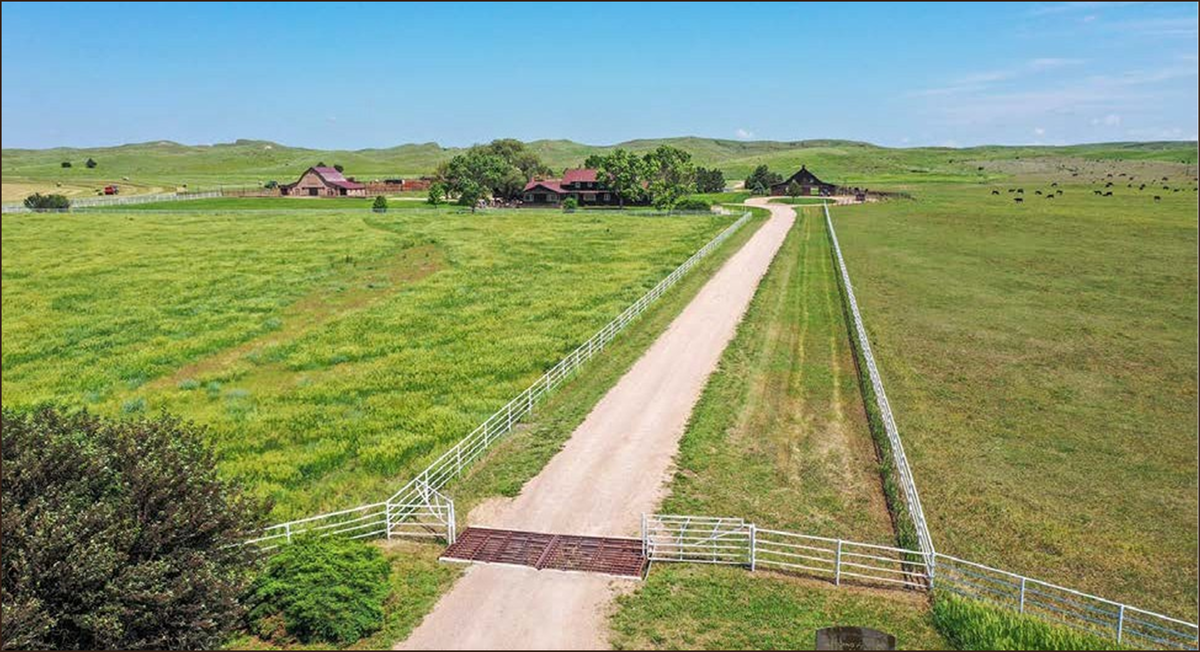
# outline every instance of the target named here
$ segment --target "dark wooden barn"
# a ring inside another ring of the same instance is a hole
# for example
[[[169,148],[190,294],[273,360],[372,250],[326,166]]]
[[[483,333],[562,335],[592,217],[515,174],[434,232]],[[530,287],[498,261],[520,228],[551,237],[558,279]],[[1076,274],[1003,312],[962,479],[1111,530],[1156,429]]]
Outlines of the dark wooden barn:
[[[834,184],[826,183],[818,178],[803,165],[800,170],[780,183],[771,186],[770,190],[771,196],[782,196],[788,194],[788,188],[793,182],[800,187],[800,195],[812,195],[816,194],[826,196],[835,194],[837,188]]]

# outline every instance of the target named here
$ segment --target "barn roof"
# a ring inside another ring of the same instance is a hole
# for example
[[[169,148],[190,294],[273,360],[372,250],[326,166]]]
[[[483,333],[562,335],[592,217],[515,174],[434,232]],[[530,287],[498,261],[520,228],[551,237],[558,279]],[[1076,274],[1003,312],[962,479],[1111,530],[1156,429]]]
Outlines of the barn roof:
[[[327,184],[348,189],[361,189],[366,187],[363,184],[348,180],[336,168],[316,166],[312,168]]]
[[[581,168],[579,169],[569,169],[565,171],[562,180],[562,184],[567,184],[583,182],[595,182],[597,179],[597,169]]]

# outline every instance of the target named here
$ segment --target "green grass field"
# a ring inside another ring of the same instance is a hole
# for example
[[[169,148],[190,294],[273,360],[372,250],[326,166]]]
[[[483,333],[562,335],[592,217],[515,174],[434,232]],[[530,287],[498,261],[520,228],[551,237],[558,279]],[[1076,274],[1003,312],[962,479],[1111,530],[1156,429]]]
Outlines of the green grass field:
[[[987,186],[926,186],[914,200],[834,208],[835,223],[938,550],[1195,621],[1197,598],[1197,248],[1196,193],[1115,188],[1113,197],[1094,196],[1095,185],[1068,185],[1071,177],[1063,175],[1024,185],[1025,203],[1017,205],[1003,185],[995,197]],[[1053,201],[1034,193],[1064,190]]]
[[[759,164],[786,175],[805,164],[825,180],[836,183],[875,186],[1006,179],[1027,174],[1039,174],[1067,165],[1083,170],[1121,163],[1156,170],[1182,164],[1191,165],[1193,178],[1198,157],[1195,142],[1110,143],[1063,147],[885,148],[861,142],[839,140],[775,141],[748,141],[685,137],[635,140],[608,146],[589,145],[563,140],[534,140],[528,145],[554,170],[578,166],[591,154],[602,154],[619,147],[643,154],[664,143],[690,151],[696,164],[723,169],[730,184],[747,176]],[[5,149],[2,153],[3,201],[16,202],[35,191],[90,196],[106,184],[119,183],[125,193],[172,192],[186,183],[190,190],[214,189],[219,186],[255,186],[270,181],[289,182],[318,162],[344,165],[347,174],[363,180],[399,177],[410,178],[429,173],[462,150],[430,143],[354,151],[305,149],[259,140],[240,140],[233,143],[193,146],[164,141],[91,149],[60,148],[44,150]],[[91,170],[82,165],[91,156],[99,165]],[[62,161],[72,161],[71,169],[60,168]]]
[[[647,218],[608,214],[569,215],[533,211],[480,215],[423,209],[383,214],[296,211],[271,213],[97,213],[62,215],[6,215],[3,219],[3,380],[6,407],[53,400],[109,413],[137,413],[168,409],[211,427],[225,473],[243,478],[278,502],[273,516],[280,519],[380,499],[449,443],[454,442],[652,285],[731,221],[728,217]]]

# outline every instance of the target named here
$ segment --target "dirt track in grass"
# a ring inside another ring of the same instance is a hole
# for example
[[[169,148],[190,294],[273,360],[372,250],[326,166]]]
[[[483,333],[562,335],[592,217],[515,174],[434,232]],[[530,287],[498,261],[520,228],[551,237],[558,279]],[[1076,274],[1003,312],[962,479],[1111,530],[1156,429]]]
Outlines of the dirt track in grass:
[[[641,513],[652,512],[662,499],[680,437],[699,395],[741,320],[758,285],[793,224],[794,213],[791,207],[774,205],[771,219],[716,273],[645,354],[600,401],[563,448],[515,499],[487,502],[469,514],[469,524],[568,534],[636,535]],[[612,596],[632,584],[600,576],[497,566],[478,565],[470,568],[399,649],[593,649],[607,647],[605,617]]]

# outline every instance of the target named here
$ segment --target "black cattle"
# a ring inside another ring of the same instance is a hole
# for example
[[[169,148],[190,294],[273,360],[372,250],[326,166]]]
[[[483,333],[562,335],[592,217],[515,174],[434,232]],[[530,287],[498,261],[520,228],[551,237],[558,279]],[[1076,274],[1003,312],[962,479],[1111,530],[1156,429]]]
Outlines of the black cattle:
[[[1106,188],[1108,187],[1112,187],[1113,185],[1113,183],[1111,182],[1107,182],[1105,186]]]
[[[1155,202],[1160,202],[1161,200],[1161,196],[1157,195],[1155,195],[1153,199],[1154,199]]]
[[[1056,195],[1052,194],[1048,194],[1047,196],[1046,194],[1046,199],[1054,199]]]
[[[1063,196],[1063,191],[1060,189],[1056,191],[1056,194],[1061,196],[1062,194]]]
[[[1053,182],[1051,185],[1051,187],[1057,187],[1058,185],[1058,183],[1057,182]]]
[[[1014,200],[1014,202],[1019,203],[1023,202],[1023,198],[1019,197],[1015,197]]]
[[[1112,191],[1107,191],[1102,195],[1108,197],[1113,195]]]
[[[1100,190],[1095,190],[1093,191],[1095,195],[1102,195],[1102,191]]]
[[[1041,195],[1043,194],[1041,190],[1036,190],[1035,193],[1037,195]]]
[[[993,195],[998,195],[1000,194],[998,190],[992,190],[991,193]]]
[[[1019,188],[1015,191],[1019,194],[1023,194],[1023,188]]]

